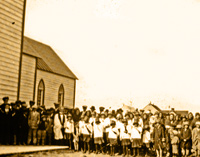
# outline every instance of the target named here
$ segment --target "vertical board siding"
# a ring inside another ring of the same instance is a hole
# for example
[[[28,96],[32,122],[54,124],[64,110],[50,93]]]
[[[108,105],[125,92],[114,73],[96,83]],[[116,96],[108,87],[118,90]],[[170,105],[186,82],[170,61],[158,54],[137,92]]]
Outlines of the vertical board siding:
[[[20,98],[19,98],[20,100],[28,102],[33,99],[34,80],[35,74],[36,58],[23,54],[22,57],[22,65],[21,76],[20,93]]]
[[[24,0],[19,3],[15,1],[11,0],[0,0],[0,61],[1,59],[0,64],[1,69],[0,76],[0,99],[5,96],[9,96],[10,98],[10,102],[12,101],[16,101],[17,97],[18,86],[19,66],[20,57],[21,49],[22,30],[23,18]]]
[[[74,94],[74,79],[72,79],[58,75],[44,71],[40,70],[37,70],[36,88],[35,91],[35,101],[37,101],[38,84],[42,78],[44,81],[45,87],[45,91],[44,104],[46,107],[47,108],[54,107],[54,103],[57,102],[58,102],[58,91],[61,84],[63,84],[64,88],[64,107],[73,108]]]

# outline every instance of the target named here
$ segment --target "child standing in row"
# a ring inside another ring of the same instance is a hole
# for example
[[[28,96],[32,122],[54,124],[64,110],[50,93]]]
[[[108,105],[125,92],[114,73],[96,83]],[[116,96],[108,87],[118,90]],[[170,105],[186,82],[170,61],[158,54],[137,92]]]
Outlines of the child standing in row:
[[[130,134],[131,130],[129,129],[131,129],[130,124],[129,126],[127,120],[124,119],[122,122],[123,122],[123,125],[120,129],[120,136],[121,144],[123,148],[123,154],[124,156],[129,154],[128,149],[129,144],[130,146]]]
[[[117,144],[117,138],[119,134],[118,129],[116,126],[116,122],[112,120],[110,124],[111,125],[108,129],[108,137],[110,145],[110,154],[114,156],[115,154],[115,147]]]
[[[134,119],[134,121],[131,131],[131,139],[133,151],[133,156],[137,156],[135,155],[139,156],[139,150],[141,146],[141,141],[142,127],[139,126],[138,121],[137,119]]]
[[[81,126],[82,133],[83,135],[82,139],[84,147],[84,153],[86,153],[87,149],[89,154],[90,152],[90,143],[89,143],[91,138],[92,132],[92,127],[90,123],[89,124],[89,119],[86,115],[84,118],[83,124]]]
[[[75,129],[73,135],[73,136],[74,150],[77,151],[79,150],[79,139],[80,133],[78,123],[75,124]]]
[[[102,145],[104,141],[103,140],[103,129],[104,127],[102,123],[100,122],[99,117],[96,117],[94,125],[94,142],[95,146],[96,154],[101,153],[100,150],[102,151]]]
[[[71,151],[72,147],[72,136],[74,132],[74,122],[73,122],[71,113],[68,113],[67,118],[64,125],[65,129],[65,135],[66,139],[69,144],[69,148]]]

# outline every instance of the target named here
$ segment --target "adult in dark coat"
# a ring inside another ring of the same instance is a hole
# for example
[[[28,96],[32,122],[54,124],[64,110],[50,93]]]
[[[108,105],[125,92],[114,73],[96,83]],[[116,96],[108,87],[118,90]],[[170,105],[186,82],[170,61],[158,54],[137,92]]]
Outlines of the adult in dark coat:
[[[165,133],[163,125],[162,126],[159,119],[156,119],[155,123],[155,127],[154,130],[152,134],[154,143],[154,147],[156,150],[157,156],[158,156],[162,157],[163,149],[164,148],[163,143],[165,140]]]
[[[2,119],[4,114],[5,106],[7,103],[8,105],[9,97],[3,97],[2,100],[3,100],[3,104],[0,105],[0,126],[4,125],[2,124],[4,123]],[[3,135],[4,136],[2,131],[4,130],[0,129],[0,144],[3,144],[3,140],[2,142],[3,139]]]
[[[5,104],[5,107],[2,113],[1,120],[1,124],[2,138],[1,136],[2,140],[2,144],[9,145],[7,144],[11,144],[11,121],[12,115],[9,104]]]
[[[19,144],[20,144],[19,142],[20,136],[19,138],[20,126],[20,103],[21,105],[20,101],[16,101],[15,103],[11,103],[13,109],[12,110],[11,129],[12,127],[11,131],[12,129],[12,141],[14,145]]]
[[[20,128],[19,135],[20,143],[24,145],[28,144],[27,143],[28,131],[28,115],[29,111],[27,107],[27,104],[23,102],[21,105],[22,105],[21,109],[20,110],[19,125],[20,125],[19,128]]]

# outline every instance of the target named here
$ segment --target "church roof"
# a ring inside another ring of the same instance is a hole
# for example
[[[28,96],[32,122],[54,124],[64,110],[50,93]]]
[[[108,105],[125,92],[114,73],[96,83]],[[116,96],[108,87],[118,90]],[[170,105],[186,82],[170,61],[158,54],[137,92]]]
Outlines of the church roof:
[[[37,60],[37,67],[38,69],[50,72],[68,77],[72,78],[73,79],[78,79],[62,60],[51,47],[40,42],[39,42],[27,37],[24,37],[23,53],[39,58]]]

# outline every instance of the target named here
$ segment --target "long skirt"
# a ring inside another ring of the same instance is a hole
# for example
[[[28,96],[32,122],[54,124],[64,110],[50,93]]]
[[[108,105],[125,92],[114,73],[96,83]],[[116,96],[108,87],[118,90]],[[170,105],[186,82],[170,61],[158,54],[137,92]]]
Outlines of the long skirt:
[[[122,139],[122,143],[121,141],[122,146],[126,146],[130,145],[130,140],[128,139]]]
[[[90,142],[90,138],[91,140],[90,135],[84,134],[83,134],[83,138],[82,141],[85,142]]]
[[[117,139],[113,138],[109,138],[109,142],[111,146],[112,145],[113,146],[118,144],[117,141]]]
[[[103,137],[97,137],[95,138],[94,139],[94,144],[101,144],[99,145],[103,144]]]
[[[136,148],[141,147],[141,139],[135,139],[137,138],[133,139],[132,144],[132,148]]]

